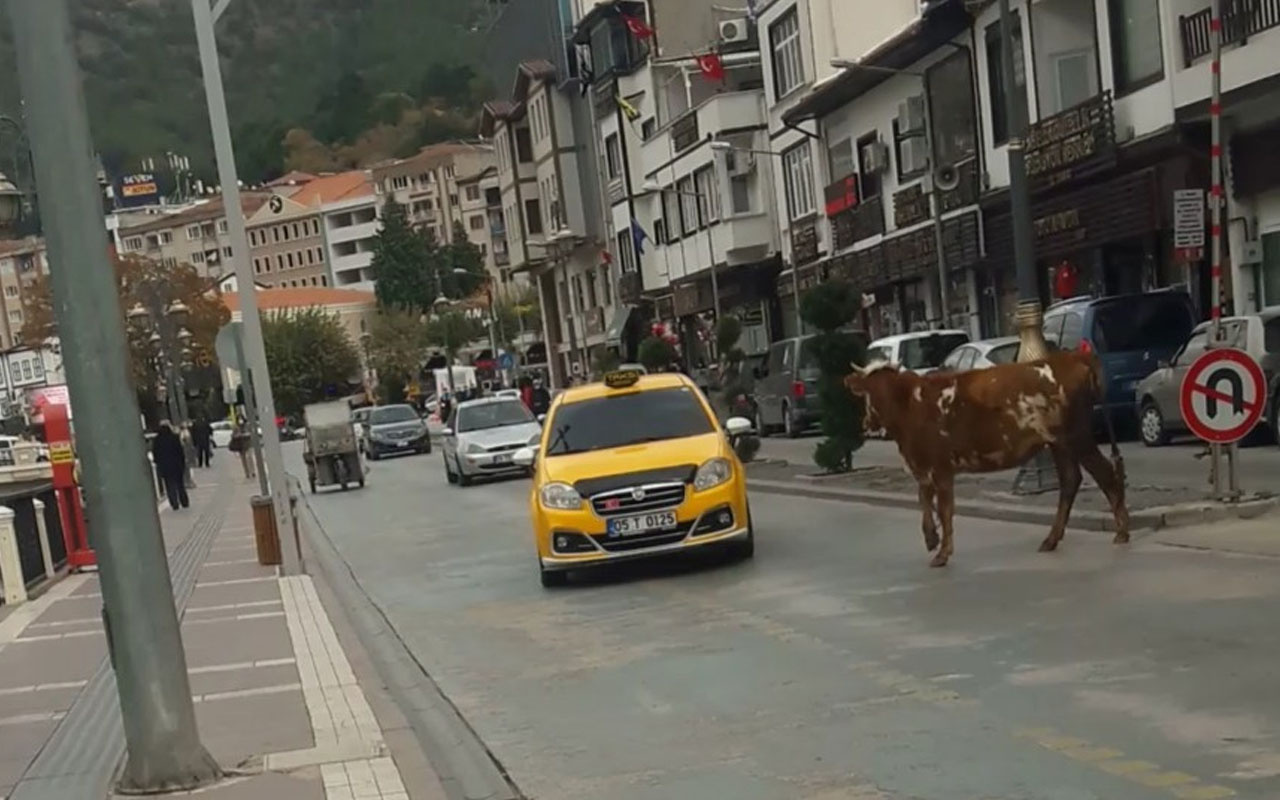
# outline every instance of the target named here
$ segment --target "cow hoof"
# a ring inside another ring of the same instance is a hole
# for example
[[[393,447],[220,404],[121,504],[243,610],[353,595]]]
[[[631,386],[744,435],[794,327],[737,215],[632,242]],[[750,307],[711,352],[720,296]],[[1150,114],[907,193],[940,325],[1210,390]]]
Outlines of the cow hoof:
[[[1057,548],[1057,542],[1052,539],[1045,539],[1040,545],[1038,549],[1039,552],[1054,552]]]
[[[933,552],[938,549],[940,542],[940,538],[936,532],[935,533],[925,532],[925,541],[928,552]]]
[[[948,562],[948,558],[940,553],[939,552],[930,562],[930,567],[935,568],[945,567]]]
[[[1130,542],[1130,535],[1126,532],[1121,532],[1116,534],[1113,540],[1113,544],[1126,544]]]

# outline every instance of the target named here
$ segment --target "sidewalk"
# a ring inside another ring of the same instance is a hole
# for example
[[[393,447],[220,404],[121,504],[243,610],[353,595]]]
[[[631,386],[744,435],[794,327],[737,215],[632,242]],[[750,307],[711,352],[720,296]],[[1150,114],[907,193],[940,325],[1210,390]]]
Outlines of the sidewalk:
[[[441,800],[445,795],[398,711],[386,698],[344,618],[326,610],[327,589],[308,576],[277,577],[275,568],[258,566],[247,500],[257,487],[238,478],[238,466],[223,454],[212,469],[196,471],[191,510],[161,512],[200,733],[205,745],[230,776],[226,781],[191,795],[212,800],[350,800],[354,798]],[[125,752],[114,679],[106,654],[96,575],[67,576],[37,599],[0,615],[0,800],[101,800],[109,795],[111,782]]]

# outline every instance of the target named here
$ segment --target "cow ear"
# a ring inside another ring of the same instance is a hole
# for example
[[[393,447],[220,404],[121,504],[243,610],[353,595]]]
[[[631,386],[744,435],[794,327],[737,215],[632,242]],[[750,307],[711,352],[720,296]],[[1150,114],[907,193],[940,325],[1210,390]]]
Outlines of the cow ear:
[[[863,394],[866,390],[866,384],[865,373],[856,365],[854,365],[854,372],[850,373],[845,379],[846,388],[854,394]]]

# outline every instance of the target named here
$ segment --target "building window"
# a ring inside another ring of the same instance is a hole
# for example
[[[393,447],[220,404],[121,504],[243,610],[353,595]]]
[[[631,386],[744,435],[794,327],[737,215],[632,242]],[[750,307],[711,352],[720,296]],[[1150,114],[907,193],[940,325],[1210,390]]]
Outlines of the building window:
[[[533,161],[532,146],[530,136],[530,130],[526,127],[516,128],[515,134],[516,142],[517,158],[520,163],[529,163]]]
[[[668,243],[678,241],[681,236],[681,226],[680,221],[681,217],[679,200],[679,196],[674,190],[665,190],[663,194],[663,204],[664,210],[666,239]]]
[[[934,155],[938,164],[953,166],[965,161],[977,153],[975,101],[973,95],[969,51],[961,49],[955,52],[927,71],[927,87],[932,121],[934,126]]]
[[[611,282],[611,277],[609,265],[605,264],[600,267],[600,278],[601,296],[603,304],[607,305],[611,305],[613,301]]]
[[[857,152],[859,163],[860,201],[864,201],[877,197],[881,194],[881,180],[880,169],[882,165],[878,163],[873,163],[884,150],[879,143],[879,135],[876,131],[857,139]]]
[[[318,247],[315,250],[315,257],[317,263],[323,263],[323,252],[322,248]]]
[[[1109,0],[1108,5],[1116,92],[1121,95],[1163,79],[1163,62],[1159,0]]]
[[[480,197],[480,190],[478,185],[468,185],[465,190],[465,196],[468,201],[478,201]]]
[[[273,242],[280,242],[280,227],[276,226],[272,228],[272,234]],[[345,227],[344,225],[340,225],[337,227]]]
[[[697,231],[700,226],[699,211],[699,199],[695,190],[694,178],[688,175],[677,183],[677,190],[680,202],[680,213],[682,233],[687,236]]]
[[[32,361],[33,370],[35,378],[42,378],[44,374],[44,370],[42,362],[42,358],[38,357]]]
[[[134,251],[142,249],[143,245],[143,241],[142,237],[129,237],[124,240],[124,250],[129,251]]]
[[[168,245],[172,243],[173,239],[172,232],[167,230],[159,232],[159,241],[161,245]]]
[[[475,231],[483,230],[485,222],[484,216],[480,215],[476,215],[469,218],[468,223],[470,230]]]
[[[795,220],[813,212],[815,207],[810,149],[810,144],[807,140],[782,153],[782,160],[785,195],[789,220]]]
[[[201,235],[200,225],[191,225],[186,228],[186,236],[188,241],[194,241],[199,239]]]
[[[220,234],[228,234],[228,223],[227,219],[223,218],[218,220],[217,225],[217,232]]]
[[[641,135],[643,140],[647,141],[653,137],[656,132],[656,121],[652,116],[641,123]]]
[[[391,181],[392,189],[395,190],[400,190],[407,189],[409,185],[409,177],[404,175],[393,177]]]
[[[590,270],[584,273],[586,281],[586,292],[589,303],[588,308],[595,307],[599,305],[596,288],[596,274],[594,270]]]
[[[33,378],[33,374],[30,360],[23,360],[21,363],[22,371],[24,380],[29,380]],[[18,312],[10,312],[10,320],[14,319],[14,314]],[[22,316],[18,313],[17,319],[20,321]]]
[[[284,257],[281,253],[276,256],[277,270],[284,270]]]
[[[223,255],[227,258],[231,258],[233,254],[232,248],[229,246],[223,246]]]
[[[607,175],[610,180],[618,179],[621,174],[621,166],[622,158],[620,148],[620,142],[617,134],[609,134],[605,140],[605,152]]]
[[[539,199],[530,199],[525,201],[525,217],[526,229],[529,234],[543,234],[543,222],[541,210],[541,205]]]
[[[196,252],[192,253],[191,258],[192,263],[197,264],[201,264],[205,262],[205,253],[201,251]]]
[[[571,279],[574,298],[577,304],[577,309],[581,310],[587,308],[584,302],[584,296],[581,275],[573,275]]]
[[[773,77],[775,100],[784,97],[801,85],[805,80],[797,9],[794,7],[779,18],[770,28],[769,35],[772,51]]]
[[[827,157],[830,182],[835,182],[856,172],[856,166],[854,156],[853,143],[851,138],[847,137],[828,145]]]
[[[992,130],[993,144],[1000,145],[1008,141],[1011,122],[1008,117],[1002,65],[1001,27],[998,22],[987,27],[985,35],[989,90],[991,101]],[[1014,11],[1011,21],[1013,33],[1013,81],[1015,89],[1014,103],[1019,120],[1028,120],[1025,59],[1020,13]]]
[[[5,295],[8,297],[17,297],[19,293],[17,286],[13,285],[9,285],[5,287]]]
[[[704,224],[720,221],[720,192],[712,167],[706,167],[695,172],[695,182],[697,190],[701,196],[699,200],[699,211]]]
[[[731,175],[729,184],[730,188],[731,213],[735,215],[752,213],[753,207],[752,194],[749,175]]]

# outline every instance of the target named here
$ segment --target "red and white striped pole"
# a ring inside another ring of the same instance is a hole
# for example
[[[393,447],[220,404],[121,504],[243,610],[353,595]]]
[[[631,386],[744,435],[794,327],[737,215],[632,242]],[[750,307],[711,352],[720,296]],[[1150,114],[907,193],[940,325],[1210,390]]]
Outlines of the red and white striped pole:
[[[1223,205],[1225,198],[1223,187],[1221,107],[1221,67],[1222,31],[1221,0],[1211,0],[1210,10],[1211,78],[1210,114],[1211,130],[1210,190],[1209,194],[1211,231],[1211,327],[1209,347],[1217,346],[1221,340],[1222,278],[1223,234],[1222,225]],[[1215,501],[1222,497],[1222,446],[1216,443],[1211,445],[1211,479]]]

